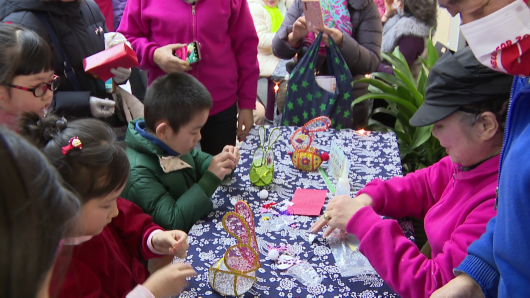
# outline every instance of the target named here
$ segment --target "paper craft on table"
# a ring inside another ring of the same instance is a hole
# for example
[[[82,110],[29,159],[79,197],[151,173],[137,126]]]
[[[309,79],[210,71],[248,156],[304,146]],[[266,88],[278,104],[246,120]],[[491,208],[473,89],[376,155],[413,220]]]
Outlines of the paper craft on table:
[[[295,215],[319,216],[322,208],[325,202],[327,190],[306,189],[296,189],[292,201],[293,205],[290,207]]]
[[[350,164],[349,160],[341,148],[337,144],[334,139],[331,143],[331,148],[329,156],[328,169],[328,175],[332,177],[337,181],[342,175],[344,171],[344,167],[348,167],[347,168],[346,172],[349,172]]]

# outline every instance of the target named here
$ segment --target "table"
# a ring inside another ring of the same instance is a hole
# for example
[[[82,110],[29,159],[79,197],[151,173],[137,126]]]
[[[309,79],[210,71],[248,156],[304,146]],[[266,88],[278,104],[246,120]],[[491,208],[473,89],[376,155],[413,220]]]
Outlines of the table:
[[[268,187],[269,199],[263,202],[257,194],[260,189],[251,185],[248,176],[253,153],[259,142],[256,129],[252,130],[241,147],[241,160],[232,177],[221,185],[212,198],[214,209],[205,219],[196,223],[189,233],[189,248],[187,261],[194,267],[198,275],[190,280],[190,287],[178,297],[222,297],[218,293],[212,290],[208,282],[208,269],[213,262],[220,258],[229,246],[233,245],[237,242],[223,229],[222,218],[226,212],[234,210],[233,203],[245,199],[253,210],[256,224],[256,234],[260,248],[261,267],[257,273],[258,282],[243,297],[398,297],[378,275],[367,275],[348,278],[342,278],[337,268],[329,247],[322,238],[322,231],[312,245],[299,236],[316,221],[315,217],[293,216],[297,227],[288,227],[278,232],[269,232],[259,226],[261,215],[259,211],[263,204],[273,201],[278,202],[291,199],[296,188],[326,189],[326,185],[318,172],[303,172],[294,168],[287,153],[293,150],[288,140],[296,127],[280,127],[282,136],[274,146],[275,152],[275,175],[272,184]],[[338,131],[331,129],[324,132],[319,132],[313,146],[325,151],[329,151],[331,140],[336,138],[339,145],[351,160],[350,179],[352,191],[357,191],[368,182],[377,177],[385,179],[402,174],[397,141],[394,133],[371,132],[367,135],[360,135],[356,132],[348,129]],[[324,279],[320,286],[306,288],[293,277],[284,274],[279,270],[271,269],[272,261],[268,260],[264,249],[268,243],[280,243],[291,244],[301,259],[308,260]],[[413,232],[411,221],[400,221],[401,226],[407,236],[411,239]]]
[[[289,74],[286,69],[286,63],[294,59],[287,59],[289,60],[283,59],[281,59],[277,65],[271,76],[271,80],[276,81],[280,81],[285,79],[285,77],[289,75]]]

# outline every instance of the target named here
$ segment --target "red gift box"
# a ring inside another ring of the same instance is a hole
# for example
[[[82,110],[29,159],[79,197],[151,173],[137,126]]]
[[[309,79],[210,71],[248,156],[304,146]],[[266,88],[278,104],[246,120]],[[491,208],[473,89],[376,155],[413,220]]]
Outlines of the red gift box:
[[[122,43],[83,59],[84,70],[96,79],[100,79],[106,81],[114,76],[110,71],[111,68],[119,68],[117,67],[130,68],[135,67],[139,65],[136,53],[128,46],[124,43]]]

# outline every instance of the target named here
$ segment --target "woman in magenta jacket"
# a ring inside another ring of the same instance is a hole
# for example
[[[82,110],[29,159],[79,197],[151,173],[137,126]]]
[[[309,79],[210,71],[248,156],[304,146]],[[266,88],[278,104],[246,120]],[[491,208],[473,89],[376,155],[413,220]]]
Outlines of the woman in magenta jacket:
[[[253,125],[253,109],[255,109],[259,71],[257,56],[258,38],[246,0],[128,0],[118,31],[126,36],[136,52],[142,68],[148,70],[148,85],[158,77],[167,73],[182,71],[188,72],[204,84],[213,97],[214,104],[207,122],[201,130],[202,137],[201,144],[202,150],[213,155],[220,153],[225,145],[235,145],[236,135],[242,142]],[[174,51],[194,41],[199,41],[202,59],[198,63],[190,64],[174,55]]]
[[[488,221],[496,215],[495,202],[499,163],[503,137],[503,128],[506,117],[506,105],[509,99],[512,76],[496,72],[480,64],[468,47],[454,54],[447,52],[432,69],[428,79],[425,101],[410,120],[412,126],[425,126],[434,124],[432,132],[449,155],[433,165],[401,177],[395,177],[386,181],[375,179],[357,193],[357,197],[353,199],[348,196],[337,196],[329,202],[323,217],[312,227],[315,233],[327,223],[329,227],[323,234],[328,235],[335,227],[353,234],[360,239],[359,250],[365,255],[379,275],[402,297],[427,297],[455,277],[453,270],[465,259],[467,247],[485,232]],[[396,218],[407,216],[424,219],[427,238],[432,250],[424,256],[412,241],[407,240],[396,220],[381,219],[380,214]]]

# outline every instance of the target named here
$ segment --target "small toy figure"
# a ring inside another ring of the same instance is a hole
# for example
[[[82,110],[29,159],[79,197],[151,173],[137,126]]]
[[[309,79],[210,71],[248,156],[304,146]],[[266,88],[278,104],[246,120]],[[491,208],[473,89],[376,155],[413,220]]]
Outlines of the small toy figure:
[[[319,168],[322,162],[329,160],[329,154],[310,146],[315,137],[313,133],[315,132],[327,130],[331,124],[331,121],[328,117],[320,116],[309,121],[302,127],[295,131],[290,140],[295,150],[293,153],[289,153],[293,164],[297,169],[305,171],[313,171]]]
[[[272,149],[273,144],[277,141],[280,135],[280,130],[277,128],[273,128],[269,134],[268,143],[265,138],[266,134],[266,130],[264,126],[260,126],[258,129],[258,133],[260,140],[260,146],[255,150],[251,167],[249,175],[251,183],[257,186],[267,186],[272,182],[274,174],[274,152]]]

